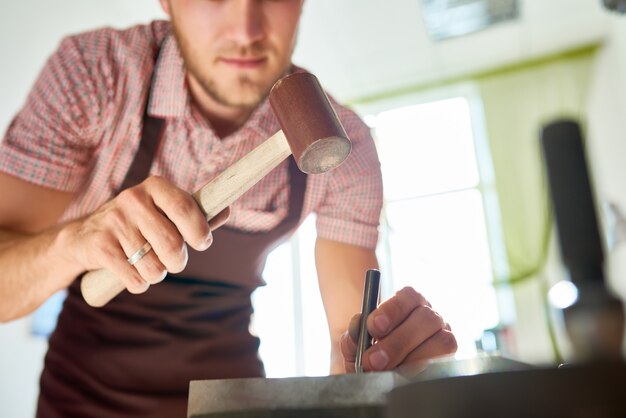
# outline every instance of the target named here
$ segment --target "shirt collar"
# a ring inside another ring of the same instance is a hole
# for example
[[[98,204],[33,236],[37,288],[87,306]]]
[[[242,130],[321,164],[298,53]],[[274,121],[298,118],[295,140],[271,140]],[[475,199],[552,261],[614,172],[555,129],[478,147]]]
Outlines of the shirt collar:
[[[183,59],[173,35],[170,31],[163,41],[161,47],[154,69],[154,76],[148,106],[148,114],[155,117],[181,117],[185,116],[189,98],[185,74],[185,69]]]

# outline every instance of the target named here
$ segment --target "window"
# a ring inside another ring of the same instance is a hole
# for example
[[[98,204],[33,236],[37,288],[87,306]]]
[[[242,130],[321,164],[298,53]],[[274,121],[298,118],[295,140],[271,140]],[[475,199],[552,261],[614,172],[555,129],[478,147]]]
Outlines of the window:
[[[288,242],[280,246],[269,255],[263,275],[268,285],[257,289],[253,295],[255,314],[253,321],[253,331],[261,337],[260,355],[264,361],[267,377],[308,376],[318,376],[327,375],[330,367],[330,339],[325,315],[318,286],[314,260],[315,228],[315,216],[312,215],[305,220],[294,237]]]
[[[479,98],[471,87],[462,86],[452,91],[438,93],[434,96],[418,96],[358,109],[373,130],[382,166],[385,198],[378,252],[382,273],[382,297],[386,298],[404,286],[412,286],[424,294],[451,325],[459,343],[458,357],[475,354],[477,341],[484,340],[485,330],[497,327],[511,313],[502,307],[513,305],[502,299],[504,293],[497,296],[491,284],[494,272],[502,273],[506,260],[499,225],[499,214]],[[318,289],[313,258],[313,248],[315,237],[314,220],[308,219],[291,243],[283,245],[270,255],[265,273],[268,286],[255,292],[255,329],[262,338],[261,351],[268,376],[323,375],[329,370],[329,339]],[[277,295],[284,295],[284,300],[277,300]]]
[[[382,166],[385,202],[382,246],[379,253],[383,267],[394,290],[410,285],[425,295],[433,305],[451,325],[459,343],[458,356],[468,356],[476,353],[476,341],[481,339],[484,330],[496,327],[500,321],[495,292],[491,284],[493,273],[485,194],[494,193],[493,184],[482,180],[478,161],[477,130],[473,124],[470,102],[464,95],[450,98],[396,108],[378,113],[367,119],[373,125]]]

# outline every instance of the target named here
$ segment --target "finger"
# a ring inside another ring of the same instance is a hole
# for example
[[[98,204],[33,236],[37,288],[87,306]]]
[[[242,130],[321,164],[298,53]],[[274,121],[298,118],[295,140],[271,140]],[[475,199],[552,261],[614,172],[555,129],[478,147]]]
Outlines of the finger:
[[[196,202],[190,194],[176,187],[169,182],[159,177],[152,177],[145,182],[156,207],[160,208],[168,219],[173,223],[182,236],[184,241],[198,251],[202,251],[208,248],[212,241],[209,224]]]
[[[374,338],[382,338],[404,321],[418,306],[431,306],[425,297],[410,287],[405,287],[399,291],[391,298],[383,303],[369,315],[367,322],[370,333]]]
[[[149,283],[143,279],[135,267],[128,263],[126,255],[121,246],[116,245],[114,246],[108,246],[101,251],[100,254],[102,258],[100,261],[100,265],[109,270],[122,282],[130,293],[138,294],[146,291],[149,287]]]
[[[211,230],[214,230],[224,225],[227,221],[230,215],[230,207],[227,207],[224,209],[208,222]]]
[[[182,271],[186,265],[188,255],[183,238],[177,227],[155,203],[149,189],[145,184],[152,185],[157,181],[151,178],[139,186],[127,189],[118,195],[119,206],[125,208],[123,216],[117,216],[113,226],[120,238],[120,243],[127,255],[133,255],[146,241],[151,244],[152,250],[135,266],[148,283],[154,283],[163,279],[165,271],[178,272]],[[175,188],[169,183],[161,187]]]
[[[182,236],[179,231],[173,223],[154,208],[155,210],[145,213],[144,216],[140,216],[138,222],[138,227],[141,234],[152,245],[153,253],[145,256],[151,255],[150,261],[154,262],[158,261],[164,269],[172,273],[180,273],[185,267],[188,260],[188,254],[186,245]]]
[[[427,340],[407,356],[403,363],[397,369],[398,372],[406,377],[412,377],[423,370],[428,361],[433,358],[453,354],[457,351],[458,347],[456,339],[452,332],[446,329],[442,329]]]
[[[117,218],[115,232],[127,260],[132,257],[148,242],[153,248],[131,265],[148,285],[163,281],[167,272],[159,257],[160,249],[167,233],[173,234],[181,239],[179,234],[171,224],[150,202],[146,195],[140,189],[129,189],[124,192],[123,200],[133,205],[132,215],[138,220],[121,217]],[[155,234],[155,230],[165,230],[165,234]],[[136,226],[133,222],[137,222]]]
[[[361,314],[359,313],[360,314],[356,314],[351,318],[348,329],[348,335],[355,345],[355,347],[358,342],[358,337]]]
[[[132,229],[133,232],[126,231],[126,236],[120,239],[120,244],[126,256],[126,263],[138,272],[142,280],[149,285],[159,283],[165,278],[167,271],[165,267],[155,252],[152,242],[148,241],[153,248],[132,264],[127,260],[132,257],[146,245],[146,239],[139,231]]]
[[[354,373],[355,371],[356,352],[357,346],[356,342],[352,339],[348,331],[342,335],[340,342],[340,346],[342,354],[344,361],[344,368],[347,373]]]
[[[351,373],[355,372],[355,365],[359,325],[361,314],[355,314],[351,319],[347,331],[342,336],[340,342],[340,347],[343,359],[344,359],[344,366],[347,373]]]
[[[416,349],[433,335],[442,330],[444,326],[444,322],[440,315],[429,307],[421,305],[414,309],[407,318],[383,338],[378,340],[376,344],[369,350],[365,354],[364,363],[372,370],[388,370],[396,367],[403,362],[408,355]]]
[[[230,216],[230,207],[226,207],[213,218],[209,222],[209,236],[207,240],[207,248],[212,244],[213,240],[212,231],[221,227],[226,223]]]

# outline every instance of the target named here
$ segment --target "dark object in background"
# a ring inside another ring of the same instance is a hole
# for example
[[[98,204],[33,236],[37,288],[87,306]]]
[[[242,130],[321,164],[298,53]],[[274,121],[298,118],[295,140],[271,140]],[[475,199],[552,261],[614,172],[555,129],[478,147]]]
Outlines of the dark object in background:
[[[577,122],[569,120],[560,120],[545,126],[542,133],[542,143],[563,262],[568,270],[572,282],[578,290],[578,298],[572,305],[563,311],[566,329],[573,345],[576,361],[619,360],[622,356],[622,342],[624,326],[624,315],[622,302],[608,291],[604,273],[604,253],[597,220],[594,199],[586,161],[581,132]]]
[[[460,376],[412,383],[395,388],[389,393],[386,418],[503,418],[626,418],[626,366],[622,363],[608,363],[583,366],[577,366],[549,369],[499,371],[467,376]],[[476,370],[479,374],[485,370]]]
[[[542,143],[552,201],[563,262],[569,271],[572,281],[578,286],[587,281],[597,282],[601,286],[604,282],[603,264],[604,260],[604,252],[600,236],[593,195],[587,167],[580,129],[576,121],[560,120],[545,126],[542,133]]]
[[[603,0],[603,4],[608,10],[617,12],[621,14],[622,14],[626,13],[626,0]]]

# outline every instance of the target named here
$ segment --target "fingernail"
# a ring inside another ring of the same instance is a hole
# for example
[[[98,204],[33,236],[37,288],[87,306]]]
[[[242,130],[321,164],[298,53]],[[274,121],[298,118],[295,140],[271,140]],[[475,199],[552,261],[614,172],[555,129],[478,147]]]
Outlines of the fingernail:
[[[374,318],[374,324],[377,330],[382,333],[386,333],[388,330],[390,325],[390,321],[386,315],[379,315]]]
[[[383,370],[388,363],[389,362],[389,358],[385,351],[380,349],[371,354],[369,359],[371,365],[374,370]]]
[[[207,236],[202,244],[203,250],[205,250],[209,248],[212,243],[213,239],[212,233],[210,230]]]

